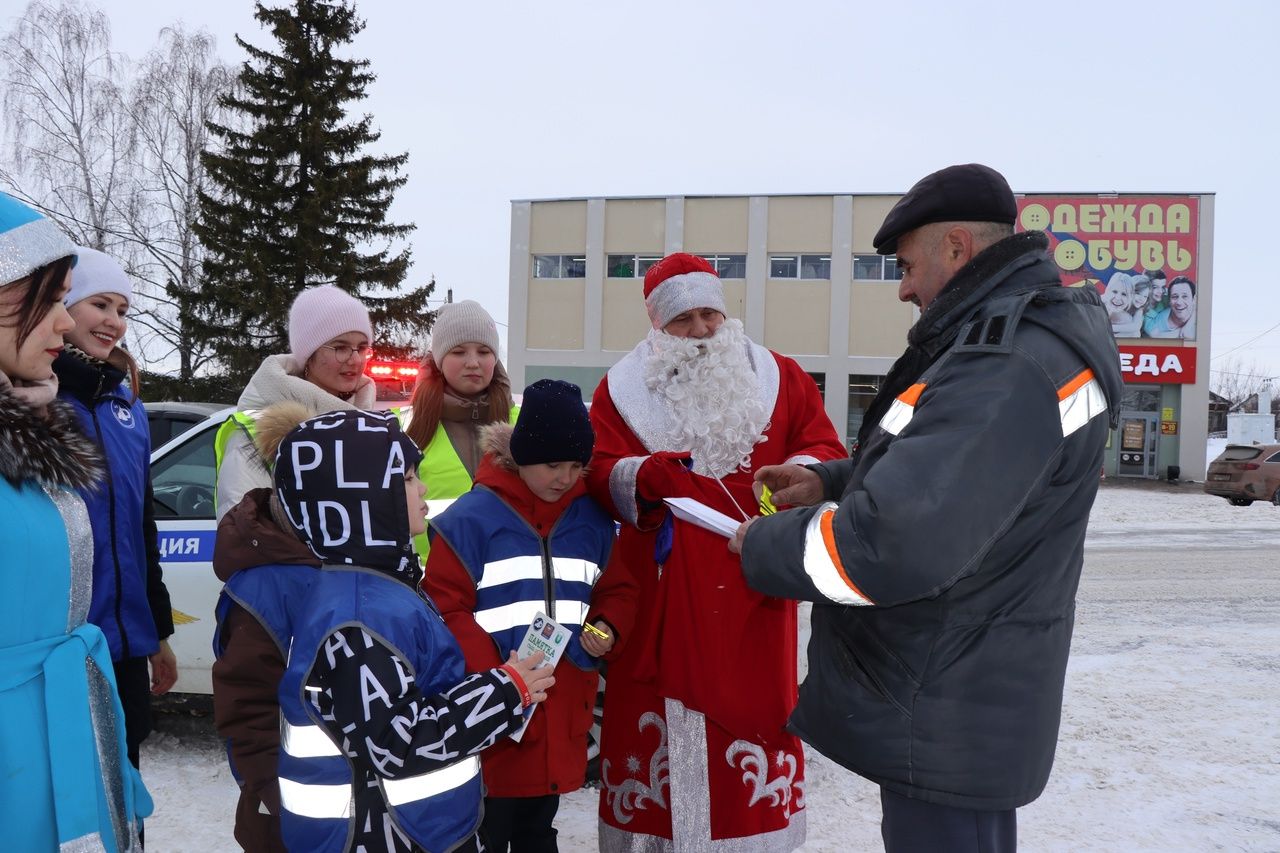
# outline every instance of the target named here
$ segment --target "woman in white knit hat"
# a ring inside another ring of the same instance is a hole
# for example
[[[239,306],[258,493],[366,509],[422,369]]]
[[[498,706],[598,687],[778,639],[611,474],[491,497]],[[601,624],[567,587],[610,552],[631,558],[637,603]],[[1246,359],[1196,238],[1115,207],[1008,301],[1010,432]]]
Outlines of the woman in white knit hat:
[[[426,483],[430,515],[435,516],[455,499],[470,490],[482,455],[479,439],[480,427],[493,422],[513,422],[518,411],[513,406],[509,380],[498,355],[497,325],[487,311],[473,300],[447,304],[439,312],[432,329],[429,357],[423,363],[409,408],[401,412],[405,432],[424,452],[419,477]],[[425,563],[428,551],[427,538],[423,534],[414,540]]]
[[[273,403],[291,401],[303,404],[312,416],[342,409],[371,409],[377,396],[374,381],[364,374],[365,363],[371,353],[372,329],[367,309],[357,298],[335,286],[325,285],[306,289],[296,297],[289,314],[289,354],[266,357],[240,396],[237,413],[222,426],[215,441],[218,470],[216,512],[219,519],[245,496],[250,489],[271,487],[271,476],[253,441],[255,414]]]
[[[101,251],[80,247],[65,303],[77,327],[66,335],[66,347],[52,365],[59,382],[58,397],[72,407],[85,434],[100,448],[106,460],[106,487],[81,490],[93,531],[93,588],[88,620],[103,630],[109,646],[124,714],[128,756],[135,767],[139,766],[140,746],[151,731],[150,695],[166,693],[177,680],[177,663],[166,639],[174,632],[169,594],[162,577],[150,477],[151,444],[146,413],[138,396],[138,369],[131,355],[119,345],[127,329],[126,315],[133,296],[131,281],[119,263]]]

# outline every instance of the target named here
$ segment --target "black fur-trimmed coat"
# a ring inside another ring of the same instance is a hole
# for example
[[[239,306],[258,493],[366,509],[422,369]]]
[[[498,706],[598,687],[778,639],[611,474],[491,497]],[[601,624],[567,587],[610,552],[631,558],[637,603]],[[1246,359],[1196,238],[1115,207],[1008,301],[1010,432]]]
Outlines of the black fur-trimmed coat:
[[[103,474],[102,459],[97,446],[82,433],[75,415],[70,406],[59,401],[50,402],[44,416],[11,393],[5,383],[0,385],[0,475],[16,488],[21,482],[31,480],[45,487],[88,488],[99,482]]]

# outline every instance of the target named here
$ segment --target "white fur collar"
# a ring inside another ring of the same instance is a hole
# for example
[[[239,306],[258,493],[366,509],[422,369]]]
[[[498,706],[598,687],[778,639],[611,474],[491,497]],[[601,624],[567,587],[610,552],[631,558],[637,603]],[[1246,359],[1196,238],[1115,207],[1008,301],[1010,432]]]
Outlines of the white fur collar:
[[[370,409],[376,401],[376,385],[367,375],[349,402],[342,400],[302,377],[302,367],[293,356],[285,354],[266,357],[240,396],[238,406],[241,410],[262,408],[283,401],[295,401],[305,406],[314,415],[345,409]]]

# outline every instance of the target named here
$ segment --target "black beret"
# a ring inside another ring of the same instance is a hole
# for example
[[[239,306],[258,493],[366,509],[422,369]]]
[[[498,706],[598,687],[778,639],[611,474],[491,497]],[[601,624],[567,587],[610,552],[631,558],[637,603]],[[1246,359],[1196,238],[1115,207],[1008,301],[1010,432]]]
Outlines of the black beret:
[[[1017,213],[1014,196],[1005,178],[992,168],[979,164],[954,165],[933,173],[918,181],[893,207],[873,239],[873,246],[880,255],[895,254],[899,238],[924,225],[940,222],[993,222],[1015,224]]]

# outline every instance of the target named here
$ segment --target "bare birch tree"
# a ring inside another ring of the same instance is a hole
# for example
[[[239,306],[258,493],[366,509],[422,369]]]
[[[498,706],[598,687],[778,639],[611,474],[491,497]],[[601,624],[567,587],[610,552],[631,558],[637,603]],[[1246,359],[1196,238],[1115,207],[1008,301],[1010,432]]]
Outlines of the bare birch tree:
[[[203,251],[192,227],[198,215],[199,193],[207,187],[207,176],[199,155],[210,143],[207,122],[224,122],[219,99],[233,84],[235,72],[217,60],[215,42],[207,31],[187,32],[178,26],[161,31],[159,45],[143,60],[137,72],[128,101],[136,141],[127,191],[120,194],[119,218],[136,250],[132,255],[131,273],[148,285],[135,308],[134,320],[146,331],[138,339],[148,361],[178,362],[179,378],[188,379],[210,358],[209,348],[194,339],[176,300],[198,287]]]
[[[10,166],[0,171],[0,180],[9,192],[56,218],[78,244],[106,251],[117,249],[122,238],[113,203],[126,176],[132,145],[132,124],[122,103],[124,61],[110,51],[110,25],[104,13],[70,0],[58,3],[34,0],[0,43],[0,58],[4,66],[3,86],[4,124],[10,143]]]
[[[234,85],[234,72],[217,60],[214,39],[205,31],[189,33],[178,27],[161,30],[159,43],[136,68],[110,49],[110,24],[103,13],[76,0],[34,0],[0,43],[6,147],[0,159],[0,186],[54,218],[78,244],[106,251],[121,262],[136,282],[129,339],[132,352],[145,367],[177,368],[180,379],[189,380],[208,359],[208,346],[195,341],[176,301],[198,285],[203,251],[192,230],[206,173],[199,155],[210,142],[206,122],[223,120],[219,98]]]

